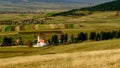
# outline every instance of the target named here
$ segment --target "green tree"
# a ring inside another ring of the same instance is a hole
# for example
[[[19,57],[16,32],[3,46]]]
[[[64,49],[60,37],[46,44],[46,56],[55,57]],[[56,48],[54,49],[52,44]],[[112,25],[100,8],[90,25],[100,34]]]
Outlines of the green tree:
[[[54,44],[57,45],[58,45],[59,42],[58,35],[54,35]]]
[[[120,31],[118,31],[117,34],[116,38],[120,38]]]
[[[91,40],[96,40],[96,32],[91,32],[89,38]]]
[[[28,47],[32,47],[33,46],[33,42],[31,40],[27,40],[26,44]]]
[[[71,38],[71,42],[74,43],[74,37],[72,33]]]
[[[63,33],[60,37],[60,41],[62,42],[59,43],[64,43],[65,37]]]
[[[98,32],[96,36],[96,41],[99,41],[100,39],[100,34]]]
[[[55,40],[53,35],[51,39],[51,44],[55,45],[54,44],[54,42]]]
[[[101,33],[100,31],[100,40],[106,40],[106,33],[102,31]]]
[[[78,41],[83,41],[88,40],[88,34],[86,33],[81,32],[79,33],[78,34]]]
[[[13,38],[11,37],[4,37],[2,43],[4,46],[11,46],[13,43]]]
[[[65,34],[65,40],[64,40],[66,44],[68,41],[68,34]]]
[[[51,40],[49,38],[48,42],[51,46]]]

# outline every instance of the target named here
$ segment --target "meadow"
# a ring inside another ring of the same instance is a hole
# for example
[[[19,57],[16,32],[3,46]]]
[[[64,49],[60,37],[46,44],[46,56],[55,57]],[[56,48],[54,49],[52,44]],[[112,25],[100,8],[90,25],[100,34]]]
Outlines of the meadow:
[[[120,51],[119,47],[120,49],[119,43],[120,45],[119,39],[117,40],[100,41],[98,42],[87,42],[75,44],[65,45],[58,46],[52,47],[33,48],[29,48],[23,47],[22,48],[18,47],[12,47],[0,48],[1,51],[0,56],[1,56],[0,61],[1,62],[0,67],[5,68],[38,68],[62,68],[60,67],[67,68],[97,68],[95,67],[102,68],[119,68],[120,66],[119,55]],[[6,53],[2,54],[2,51],[9,51]]]
[[[111,39],[113,40],[94,41],[85,41],[81,43],[75,43],[63,45],[56,46],[52,46],[36,48],[30,48],[24,45],[13,46],[7,47],[0,47],[0,67],[5,68],[63,68],[61,67],[66,68],[119,68],[120,66],[120,60],[119,56],[120,52],[120,39]],[[88,33],[93,31],[97,32],[104,31],[109,31],[120,30],[120,17],[115,15],[117,13],[115,12],[94,12],[93,14],[79,17],[80,16],[60,16],[52,17],[52,19],[51,21],[47,21],[43,24],[37,24],[38,27],[40,27],[36,30],[33,30],[32,26],[37,25],[35,24],[33,24],[25,25],[25,30],[19,31],[12,31],[4,32],[4,30],[3,29],[0,33],[0,44],[2,41],[3,37],[8,36],[10,36],[16,39],[16,38],[21,37],[25,41],[30,39],[35,40],[34,36],[38,36],[37,35],[36,33],[32,34],[17,34],[20,32],[34,32],[39,31],[37,32],[46,31],[61,31],[64,33],[68,33],[69,35],[73,34],[75,36],[80,32],[86,32]],[[0,21],[5,20],[18,20],[26,18],[32,18],[33,16],[37,16],[44,17],[47,15],[14,15],[8,14],[10,15],[0,15]],[[71,23],[76,25],[76,27],[74,28],[66,29],[64,25],[65,23],[69,24]],[[49,25],[59,25],[60,28],[58,29],[53,28]],[[52,35],[48,34],[45,34],[45,37],[49,37]],[[8,26],[6,25],[0,25],[0,27],[4,26]]]

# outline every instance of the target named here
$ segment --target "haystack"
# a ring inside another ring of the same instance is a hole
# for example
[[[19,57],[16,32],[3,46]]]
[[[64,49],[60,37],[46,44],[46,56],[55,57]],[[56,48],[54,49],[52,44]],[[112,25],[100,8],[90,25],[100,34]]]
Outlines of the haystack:
[[[39,25],[37,24],[38,25],[34,25],[34,30],[39,30]]]
[[[66,24],[65,25],[65,29],[74,29],[75,25],[73,24],[68,23]]]
[[[2,28],[0,26],[0,32],[2,32]]]
[[[2,29],[5,27],[1,25],[0,25],[0,32],[2,32]]]
[[[65,29],[69,29],[69,24],[63,24],[65,25]]]
[[[59,25],[57,24],[50,24],[50,27],[53,29],[60,29]]]
[[[21,26],[16,26],[15,30],[18,31],[20,31],[25,30],[25,26],[23,25],[19,25]]]
[[[80,25],[78,24],[74,24],[74,28],[76,29],[79,29],[80,27]]]
[[[11,31],[15,31],[15,26],[11,26]]]
[[[62,29],[64,29],[65,28],[64,24],[58,24],[58,26]]]

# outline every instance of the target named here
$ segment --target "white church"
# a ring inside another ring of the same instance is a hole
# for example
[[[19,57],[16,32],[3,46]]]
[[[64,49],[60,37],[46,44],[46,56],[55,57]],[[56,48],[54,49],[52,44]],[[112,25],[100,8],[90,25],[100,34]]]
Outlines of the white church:
[[[35,47],[39,47],[48,46],[49,44],[45,42],[45,41],[40,35],[39,33],[37,39],[37,44],[32,46]]]

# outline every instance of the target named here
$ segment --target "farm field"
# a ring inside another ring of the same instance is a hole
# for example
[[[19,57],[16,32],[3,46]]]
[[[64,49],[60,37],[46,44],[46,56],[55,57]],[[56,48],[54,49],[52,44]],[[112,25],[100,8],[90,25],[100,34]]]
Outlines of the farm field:
[[[15,29],[13,31],[11,26],[5,25],[0,25],[0,37],[4,37],[1,35],[10,35],[8,34],[12,35],[13,33],[13,35],[17,33],[22,31],[23,32],[29,32],[44,31],[55,31],[60,30],[64,33],[72,34],[76,35],[79,32],[89,32],[93,31],[98,32],[103,31],[107,31],[120,30],[120,18],[119,16],[115,16],[116,12],[94,12],[93,14],[79,17],[80,16],[62,16],[50,17],[53,19],[49,21],[44,22],[46,23],[44,24],[31,24],[22,26],[16,25],[12,25],[17,27],[13,28]],[[0,17],[1,20],[0,21],[5,19],[10,20],[12,19],[10,18],[13,18],[13,20],[18,20],[28,18],[28,17],[31,18],[36,17],[34,18],[39,17],[40,17],[40,18],[45,16],[48,14],[43,15],[45,14],[37,15],[28,15],[30,14],[26,15],[27,14],[23,15],[25,14],[21,15],[19,14],[13,16],[15,17],[12,17],[13,15],[11,14],[5,15],[7,14],[2,14],[4,15],[0,15],[1,19]],[[74,28],[70,28],[68,29],[64,26],[67,24],[73,24],[74,26]],[[31,35],[30,37],[32,38]],[[9,29],[10,27],[11,29]],[[35,33],[34,35],[36,35]],[[20,36],[19,34],[18,36]],[[20,29],[21,28],[23,29]]]

